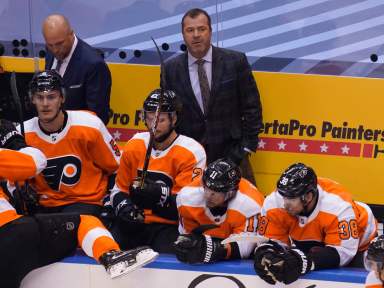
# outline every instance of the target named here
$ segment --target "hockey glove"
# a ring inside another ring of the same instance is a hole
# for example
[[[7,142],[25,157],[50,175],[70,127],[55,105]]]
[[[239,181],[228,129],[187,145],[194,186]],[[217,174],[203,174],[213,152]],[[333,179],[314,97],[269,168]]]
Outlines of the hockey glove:
[[[113,196],[113,207],[115,215],[116,216],[120,219],[126,222],[133,222],[138,223],[136,222],[143,223],[144,221],[144,214],[143,210],[138,208],[137,206],[133,204],[128,194],[124,192],[119,192]]]
[[[41,207],[39,201],[40,196],[39,195],[30,185],[26,184],[21,188],[22,190],[21,195],[24,200],[28,214],[33,215],[39,211]]]
[[[271,284],[276,284],[276,279],[273,274],[269,271],[269,262],[271,258],[272,258],[280,252],[285,250],[282,246],[277,243],[273,241],[268,242],[260,245],[255,249],[254,255],[255,253],[254,260],[254,268],[258,276],[268,283]]]
[[[139,183],[139,179],[134,181],[134,182],[130,187],[130,195],[134,203],[140,207],[147,209],[151,209],[157,205],[163,207],[167,205],[167,202],[171,192],[169,187],[162,183],[158,183],[147,179],[144,183],[143,189],[141,188]]]
[[[0,122],[0,148],[4,148],[12,150],[19,150],[27,146],[25,142],[24,138],[17,130],[13,124],[13,123],[7,120],[2,119]]]
[[[110,198],[110,194],[108,194],[102,199],[103,205],[102,210],[100,214],[100,217],[103,223],[108,229],[112,227],[112,224],[115,217],[114,211]]]
[[[312,260],[305,253],[298,249],[288,249],[283,252],[281,252],[273,259],[271,259],[269,270],[275,277],[277,281],[282,282],[285,284],[289,284],[295,282],[300,276],[305,274],[311,270],[312,266]]]
[[[305,274],[312,269],[312,260],[303,252],[297,249],[284,248],[280,246],[280,249],[276,246],[277,244],[266,243],[258,247],[255,252],[255,265],[254,263],[255,270],[262,279],[271,284],[276,284],[277,281],[286,284],[290,284],[297,280],[300,276]]]
[[[246,156],[250,153],[247,149],[246,151],[245,147],[240,143],[233,145],[230,149],[227,156],[231,160],[236,164],[239,165]]]
[[[178,237],[174,244],[174,247],[176,252],[176,256],[179,261],[191,264],[204,263],[212,263],[224,259],[227,253],[225,247],[220,243],[221,241],[220,239],[216,239],[206,235],[192,234],[183,234]]]

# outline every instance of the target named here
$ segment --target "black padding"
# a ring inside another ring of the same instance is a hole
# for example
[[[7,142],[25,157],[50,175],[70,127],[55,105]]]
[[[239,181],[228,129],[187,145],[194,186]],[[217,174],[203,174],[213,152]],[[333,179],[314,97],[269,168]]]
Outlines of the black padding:
[[[39,225],[40,234],[41,240],[39,249],[40,259],[40,265],[47,265],[58,261],[67,256],[75,250],[78,244],[77,233],[80,222],[80,214],[69,214],[59,213],[57,214],[37,214],[34,216]]]

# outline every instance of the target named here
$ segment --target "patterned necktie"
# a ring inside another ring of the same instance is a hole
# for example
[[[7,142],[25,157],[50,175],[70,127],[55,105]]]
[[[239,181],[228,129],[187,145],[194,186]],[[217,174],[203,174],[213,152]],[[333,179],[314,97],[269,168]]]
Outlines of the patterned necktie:
[[[57,60],[57,64],[55,69],[54,70],[58,71],[56,72],[60,74],[60,69],[63,62],[62,60]]]
[[[205,60],[203,59],[199,59],[195,62],[198,66],[198,74],[199,82],[201,93],[204,111],[204,114],[206,114],[208,110],[208,103],[210,95],[210,89],[208,80],[206,72],[203,65],[204,65]]]

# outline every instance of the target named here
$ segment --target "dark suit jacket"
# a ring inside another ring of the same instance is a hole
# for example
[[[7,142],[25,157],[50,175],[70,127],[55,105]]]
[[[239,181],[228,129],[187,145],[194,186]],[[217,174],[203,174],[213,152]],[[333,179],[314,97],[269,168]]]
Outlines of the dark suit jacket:
[[[71,58],[64,75],[63,79],[66,89],[66,94],[65,109],[72,110],[90,110],[96,113],[103,122],[107,124],[109,117],[109,108],[111,85],[111,75],[108,67],[99,53],[92,47],[80,39],[78,37],[78,43]],[[53,55],[48,51],[46,55],[46,69],[51,69],[54,59]]]
[[[208,111],[205,116],[199,106],[193,91],[189,75],[187,52],[167,60],[165,64],[166,84],[167,89],[174,90],[183,102],[183,110],[177,132],[191,137],[202,143],[205,147],[209,146],[215,147],[214,156],[207,155],[209,159],[224,157],[234,145],[240,145],[256,152],[259,131],[262,126],[262,111],[259,93],[249,64],[244,53],[221,48],[213,47],[212,56],[212,76],[211,93],[208,104]]]

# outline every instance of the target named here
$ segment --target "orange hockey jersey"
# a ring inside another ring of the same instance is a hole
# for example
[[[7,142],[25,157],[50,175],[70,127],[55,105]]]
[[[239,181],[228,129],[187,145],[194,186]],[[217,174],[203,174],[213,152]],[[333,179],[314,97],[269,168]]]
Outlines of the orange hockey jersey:
[[[67,111],[68,115],[67,124],[61,132],[55,134],[47,135],[40,129],[37,117],[25,122],[25,136],[27,144],[40,149],[47,157],[47,167],[35,178],[30,182],[33,187],[40,195],[40,204],[47,207],[54,207],[79,202],[94,204],[101,204],[101,200],[106,193],[108,176],[115,172],[118,168],[120,157],[120,152],[114,140],[103,123],[99,118],[88,112],[84,111]]]
[[[318,178],[318,186],[319,196],[318,201],[314,210],[309,217],[299,216],[292,216],[284,209],[283,198],[279,193],[275,191],[268,196],[265,201],[262,210],[262,217],[261,224],[258,228],[258,232],[263,235],[272,239],[278,240],[288,245],[293,243],[318,242],[333,247],[338,251],[340,258],[340,267],[348,264],[359,250],[365,250],[371,240],[375,237],[376,231],[376,221],[370,208],[365,204],[353,201],[351,195],[338,183],[328,179]]]
[[[259,192],[255,186],[243,178],[241,179],[238,190],[235,197],[229,200],[227,210],[225,214],[221,216],[214,216],[206,205],[204,194],[204,188],[201,184],[201,178],[196,180],[190,185],[183,188],[179,193],[177,197],[177,204],[179,215],[179,234],[191,233],[196,228],[202,225],[214,224],[219,227],[208,230],[204,234],[219,238],[224,239],[233,234],[238,234],[246,232],[252,233],[256,233],[257,227],[262,205],[265,197]],[[240,253],[242,258],[247,258],[254,247],[253,243],[238,242]]]
[[[171,186],[172,194],[178,193],[180,189],[190,183],[195,177],[200,176],[206,164],[206,157],[204,149],[198,142],[191,138],[182,135],[178,135],[174,142],[164,151],[160,151],[153,149],[149,163],[147,177],[152,180],[157,182],[161,181],[169,187]],[[115,191],[129,192],[129,187],[135,178],[141,175],[143,167],[145,156],[149,141],[149,132],[136,133],[133,138],[128,141],[124,148],[119,169],[117,173]],[[146,223],[157,222],[161,223],[178,224],[174,221],[171,221],[158,216],[150,210],[145,210],[145,219]]]
[[[15,181],[24,180],[37,174],[45,168],[46,164],[46,158],[40,150],[30,147],[26,147],[17,151],[5,149],[0,149],[0,176],[1,180],[8,179],[6,180]],[[22,216],[17,214],[15,210],[9,202],[7,197],[0,187],[0,227],[9,222]]]

